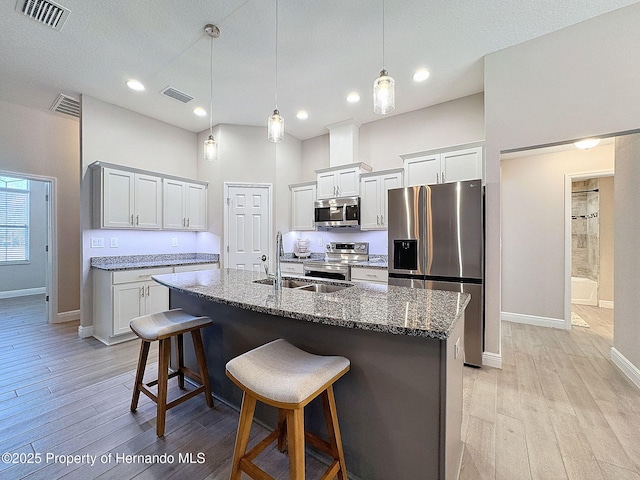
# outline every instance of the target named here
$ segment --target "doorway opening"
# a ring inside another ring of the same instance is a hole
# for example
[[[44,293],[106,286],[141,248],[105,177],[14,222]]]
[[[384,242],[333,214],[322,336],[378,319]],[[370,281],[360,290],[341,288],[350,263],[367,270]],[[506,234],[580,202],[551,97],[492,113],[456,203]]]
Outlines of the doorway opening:
[[[5,171],[0,171],[0,272],[0,303],[9,312],[22,312],[17,316],[13,315],[13,320],[28,323],[52,323],[56,321],[57,307],[57,289],[53,280],[57,275],[55,235],[55,178]]]
[[[609,170],[565,175],[565,260],[569,264],[565,266],[565,326],[568,330],[573,327],[590,327],[589,321],[598,323],[600,328],[605,328],[612,331],[613,312],[605,312],[600,309],[613,309],[614,280],[613,275],[614,250],[613,237],[613,192],[614,172]]]

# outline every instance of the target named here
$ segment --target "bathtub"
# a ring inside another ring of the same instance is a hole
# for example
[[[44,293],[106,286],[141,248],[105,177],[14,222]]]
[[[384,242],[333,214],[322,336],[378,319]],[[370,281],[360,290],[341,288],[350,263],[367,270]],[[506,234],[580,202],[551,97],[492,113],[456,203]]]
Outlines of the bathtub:
[[[598,303],[598,284],[597,282],[587,278],[577,277],[571,277],[571,304],[594,305],[595,307]]]

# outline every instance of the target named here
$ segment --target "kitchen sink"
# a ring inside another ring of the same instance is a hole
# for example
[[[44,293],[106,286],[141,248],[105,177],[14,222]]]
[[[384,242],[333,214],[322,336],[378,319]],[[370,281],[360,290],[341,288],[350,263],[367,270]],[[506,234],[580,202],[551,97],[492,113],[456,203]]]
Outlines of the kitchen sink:
[[[339,285],[323,284],[313,283],[315,284],[310,284],[301,287],[297,287],[298,290],[312,291],[318,293],[330,293],[344,289],[349,287],[352,285]]]
[[[307,282],[290,279],[282,279],[282,288],[298,288],[307,286],[310,284]],[[264,278],[266,279],[256,280],[252,283],[254,283],[269,285],[274,285],[274,278]]]
[[[319,293],[331,293],[353,286],[348,284],[337,285],[321,283],[309,283],[309,282],[291,279],[282,279],[282,287]],[[264,278],[266,279],[254,280],[254,283],[269,285],[273,285],[275,279],[271,278]]]

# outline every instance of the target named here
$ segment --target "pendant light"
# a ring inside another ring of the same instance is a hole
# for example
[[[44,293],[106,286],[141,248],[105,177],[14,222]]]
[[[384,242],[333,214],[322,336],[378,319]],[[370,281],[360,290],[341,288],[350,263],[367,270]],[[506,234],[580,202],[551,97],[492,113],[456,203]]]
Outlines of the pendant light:
[[[395,80],[390,76],[384,67],[385,43],[385,9],[384,0],[382,2],[382,63],[383,67],[378,78],[377,77],[373,84],[373,91],[374,113],[379,114],[387,114],[392,112],[395,108]]]
[[[204,33],[210,37],[210,108],[209,112],[210,126],[209,124],[210,130],[208,138],[204,141],[204,159],[211,162],[217,159],[218,153],[218,146],[214,138],[212,129],[213,125],[213,113],[212,109],[213,97],[213,39],[220,37],[220,31],[218,27],[208,23],[204,28]]]
[[[278,143],[284,141],[284,120],[279,113],[277,106],[278,78],[278,0],[276,0],[275,3],[275,76],[275,108],[272,115],[268,119],[268,140],[271,142]]]

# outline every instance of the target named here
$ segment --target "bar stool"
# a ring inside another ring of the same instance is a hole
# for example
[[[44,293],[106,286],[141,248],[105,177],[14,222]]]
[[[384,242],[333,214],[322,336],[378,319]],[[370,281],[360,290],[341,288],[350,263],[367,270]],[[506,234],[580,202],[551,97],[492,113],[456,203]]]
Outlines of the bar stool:
[[[180,308],[143,316],[135,318],[130,321],[130,328],[142,341],[139,357],[131,406],[131,411],[135,413],[141,391],[157,404],[157,423],[156,432],[158,437],[164,436],[166,411],[203,392],[208,406],[213,408],[213,401],[200,329],[214,323],[207,317],[196,317],[186,313]],[[178,376],[178,386],[184,390],[184,380],[185,374],[197,380],[201,385],[167,404],[167,393],[168,379]],[[150,346],[152,341],[159,341],[158,362],[158,379],[149,383],[143,383],[143,378]],[[184,366],[183,343],[183,334],[191,332],[195,352],[200,372],[195,372]],[[178,369],[169,374],[172,336],[177,338]],[[158,385],[157,397],[147,388]]]
[[[278,339],[232,359],[226,366],[226,375],[244,391],[237,434],[231,476],[231,480],[240,480],[243,471],[254,479],[274,479],[270,475],[251,462],[273,441],[278,440],[278,447],[281,452],[288,446],[290,480],[301,480],[305,478],[305,439],[313,446],[331,456],[333,461],[322,478],[346,480],[347,475],[332,384],[350,369],[350,361],[343,357],[314,355],[297,348],[283,339]],[[246,452],[255,406],[257,400],[277,408],[279,416],[278,427],[248,452]],[[322,395],[325,419],[329,438],[328,442],[304,430],[304,407],[318,395]]]

